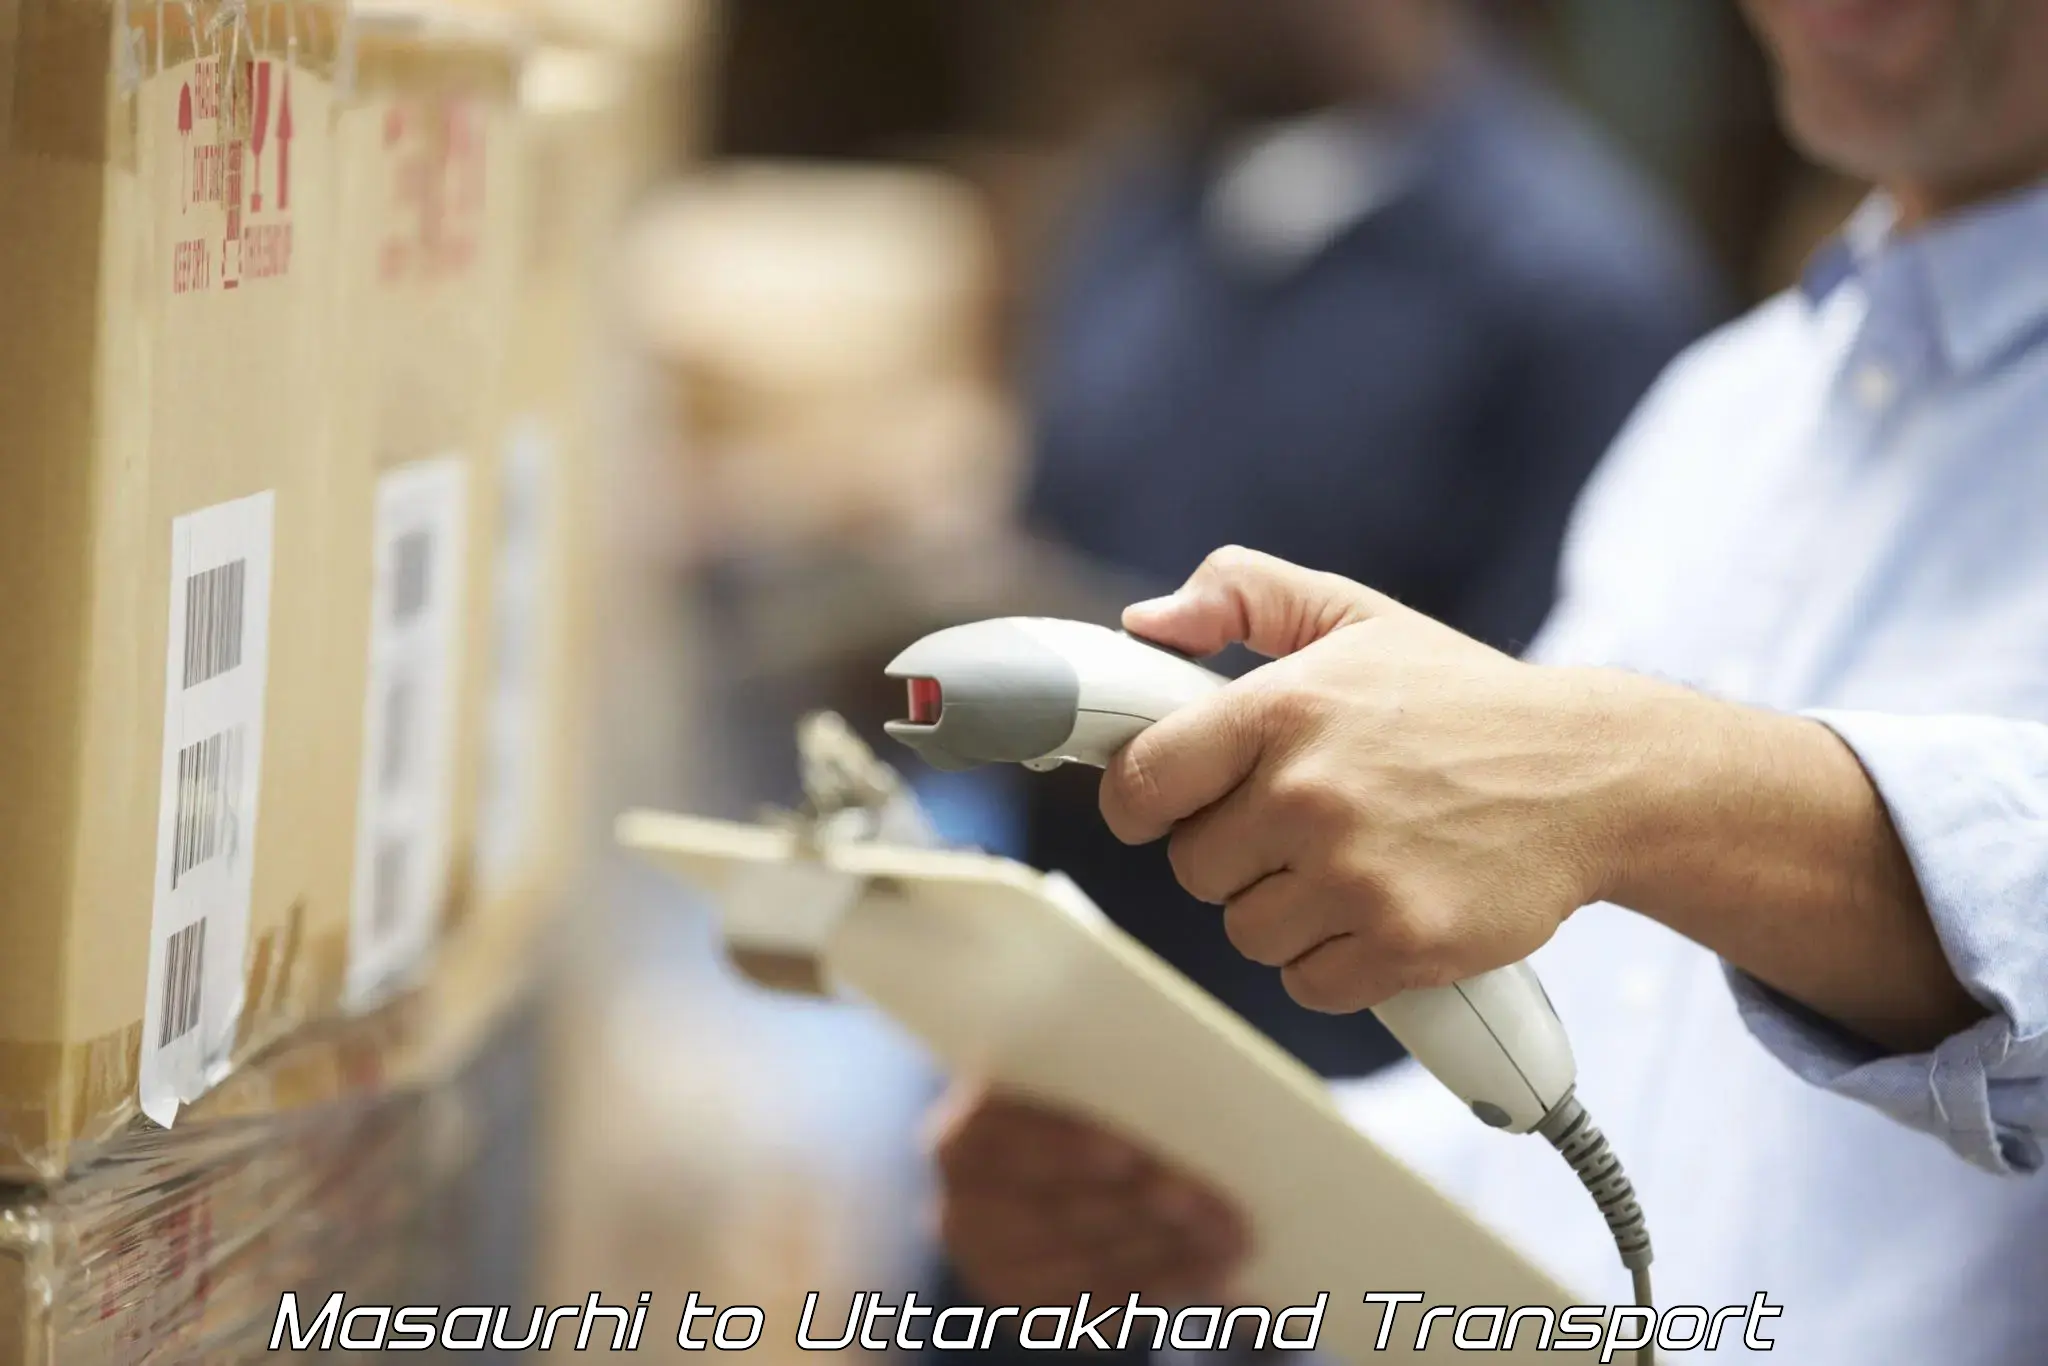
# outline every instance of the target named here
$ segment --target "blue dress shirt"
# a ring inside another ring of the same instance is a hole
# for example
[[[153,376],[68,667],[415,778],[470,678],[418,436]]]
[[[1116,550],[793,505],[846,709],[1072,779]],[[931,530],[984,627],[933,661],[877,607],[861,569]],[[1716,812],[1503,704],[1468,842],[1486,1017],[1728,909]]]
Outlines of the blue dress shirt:
[[[1785,1315],[1765,1328],[1782,1357],[1815,1366],[2037,1366],[2048,1357],[2048,1184],[2000,1178],[2038,1169],[2048,1128],[2048,453],[2048,184],[1902,235],[1876,199],[1795,291],[1695,347],[1660,381],[1588,488],[1567,543],[1563,601],[1534,648],[1544,660],[1629,667],[1825,722],[1856,751],[1895,817],[1951,963],[1989,1018],[1924,1055],[1891,1058],[1769,992],[1662,927],[1610,906],[1583,909],[1535,959],[1574,1039],[1583,1093],[1635,1177],[1657,1241],[1659,1302],[1721,1306],[1764,1290]],[[1483,1133],[1433,1085],[1407,1068],[1354,1089],[1354,1115],[1562,1277],[1606,1299],[1627,1294],[1603,1227],[1545,1145]]]

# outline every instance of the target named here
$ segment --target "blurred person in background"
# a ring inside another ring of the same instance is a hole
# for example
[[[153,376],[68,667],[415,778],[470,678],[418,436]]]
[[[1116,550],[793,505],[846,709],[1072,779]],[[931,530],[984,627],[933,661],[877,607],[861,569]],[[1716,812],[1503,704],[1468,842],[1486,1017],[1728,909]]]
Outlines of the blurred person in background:
[[[1029,392],[1035,461],[1026,514],[1031,530],[1165,590],[1219,543],[1242,542],[1359,578],[1506,651],[1524,646],[1550,609],[1564,523],[1583,481],[1655,374],[1710,321],[1711,287],[1692,243],[1590,130],[1488,43],[1468,9],[1452,0],[1146,0],[1128,5],[1182,91],[1172,118],[1114,158],[1078,218],[1041,316]],[[1104,828],[1087,778],[996,774],[942,780],[926,790],[957,804],[970,783],[997,787],[1021,806],[1025,859],[1072,875],[1117,922],[1310,1065],[1329,1075],[1363,1076],[1400,1055],[1372,1017],[1330,1018],[1296,1006],[1271,973],[1238,957],[1221,934],[1192,932],[1201,916],[1158,855],[1128,851]],[[967,1264],[953,1299],[1013,1293]]]
[[[2048,1131],[2048,301],[2048,5],[2034,0],[1744,0],[1774,60],[1784,120],[1812,156],[1881,186],[1792,289],[1691,350],[1659,383],[1600,470],[1573,520],[1560,606],[1524,664],[1354,583],[1241,552],[1214,557],[1179,596],[1129,613],[1131,629],[1196,653],[1242,640],[1281,660],[1260,681],[1149,731],[1103,781],[1104,817],[1131,840],[1174,834],[1173,866],[1204,900],[1225,902],[1230,937],[1318,1009],[1357,1010],[1408,984],[1468,975],[1530,953],[1575,1040],[1581,1091],[1627,1162],[1656,1235],[1662,1304],[1782,1306],[1761,1336],[1808,1366],[2034,1366],[2048,1341],[2048,1184],[1998,1179],[2040,1172]],[[992,1297],[1160,1283],[1197,1295],[1225,1294],[1245,1239],[1226,1204],[1107,1136],[1004,1100],[960,1095],[938,1143],[951,1249]],[[1419,1069],[1403,1065],[1357,1088],[1359,1121],[1571,1286],[1626,1294],[1608,1234],[1546,1144],[1488,1133]],[[1142,506],[1171,519],[1175,495],[1163,489]],[[1750,1352],[1724,1337],[1716,1361]]]
[[[1029,389],[1034,462],[1025,515],[1029,528],[1164,591],[1219,544],[1244,543],[1362,580],[1505,651],[1525,646],[1551,607],[1564,522],[1585,478],[1657,372],[1711,320],[1708,278],[1688,238],[1581,122],[1493,50],[1455,0],[1143,0],[1135,6],[1186,94],[1176,117],[1115,159],[1079,217],[1042,313]],[[1316,1068],[1355,1076],[1395,1055],[1372,1021],[1333,1021],[1302,1010],[1218,939],[1183,932],[1195,909],[1159,858],[1122,849],[1103,827],[1085,774],[1016,781],[1028,861],[1072,874],[1120,923]]]

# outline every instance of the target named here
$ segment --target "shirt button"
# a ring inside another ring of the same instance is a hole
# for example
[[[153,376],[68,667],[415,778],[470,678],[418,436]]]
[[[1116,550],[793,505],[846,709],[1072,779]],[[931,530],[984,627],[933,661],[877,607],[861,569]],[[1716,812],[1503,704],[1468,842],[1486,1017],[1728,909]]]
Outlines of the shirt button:
[[[1892,372],[1881,365],[1871,364],[1861,368],[1854,377],[1854,387],[1857,398],[1866,408],[1881,409],[1890,403],[1896,392],[1897,382]]]

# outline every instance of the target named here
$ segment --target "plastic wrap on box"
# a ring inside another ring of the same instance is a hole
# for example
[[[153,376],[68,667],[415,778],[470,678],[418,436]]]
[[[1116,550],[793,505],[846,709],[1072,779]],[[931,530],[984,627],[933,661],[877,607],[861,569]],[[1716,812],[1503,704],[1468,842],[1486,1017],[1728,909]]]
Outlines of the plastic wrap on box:
[[[284,1292],[316,1304],[339,1290],[353,1302],[436,1302],[458,1292],[515,1302],[524,1292],[532,1180],[533,1016],[514,1009],[454,1072],[429,1080],[400,1065],[408,1028],[387,1014],[301,1044],[239,1076],[233,1090],[208,1098],[216,1108],[170,1131],[130,1136],[90,1168],[55,1186],[0,1195],[0,1366],[219,1366],[294,1358],[267,1350]],[[267,1076],[274,1090],[266,1099],[252,1095]],[[236,1114],[238,1103],[273,1113]]]
[[[353,1296],[400,1288],[404,1228],[431,1174],[422,1152],[421,1095],[400,1092],[269,1120],[238,1120],[140,1137],[71,1182],[24,1196],[0,1215],[0,1360],[32,1366],[154,1366],[159,1363],[237,1361],[263,1350],[283,1290],[344,1289]]]

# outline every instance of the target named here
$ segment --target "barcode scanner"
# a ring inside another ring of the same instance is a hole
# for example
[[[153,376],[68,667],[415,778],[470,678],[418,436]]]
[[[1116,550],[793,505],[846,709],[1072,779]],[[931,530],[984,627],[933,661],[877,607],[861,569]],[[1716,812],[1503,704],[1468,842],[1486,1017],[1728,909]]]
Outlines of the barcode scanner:
[[[908,686],[908,719],[887,723],[885,731],[939,769],[953,771],[1011,762],[1042,773],[1070,763],[1105,769],[1116,753],[1151,725],[1230,682],[1195,661],[1120,631],[1085,623],[1037,618],[1004,618],[957,626],[926,636],[898,655],[885,672]],[[1641,1210],[1607,1143],[1575,1097],[1576,1065],[1566,1033],[1533,968],[1518,963],[1439,988],[1410,991],[1372,1011],[1407,1051],[1487,1125],[1513,1133],[1539,1132],[1559,1147],[1600,1204],[1646,1307],[1651,1249]]]

